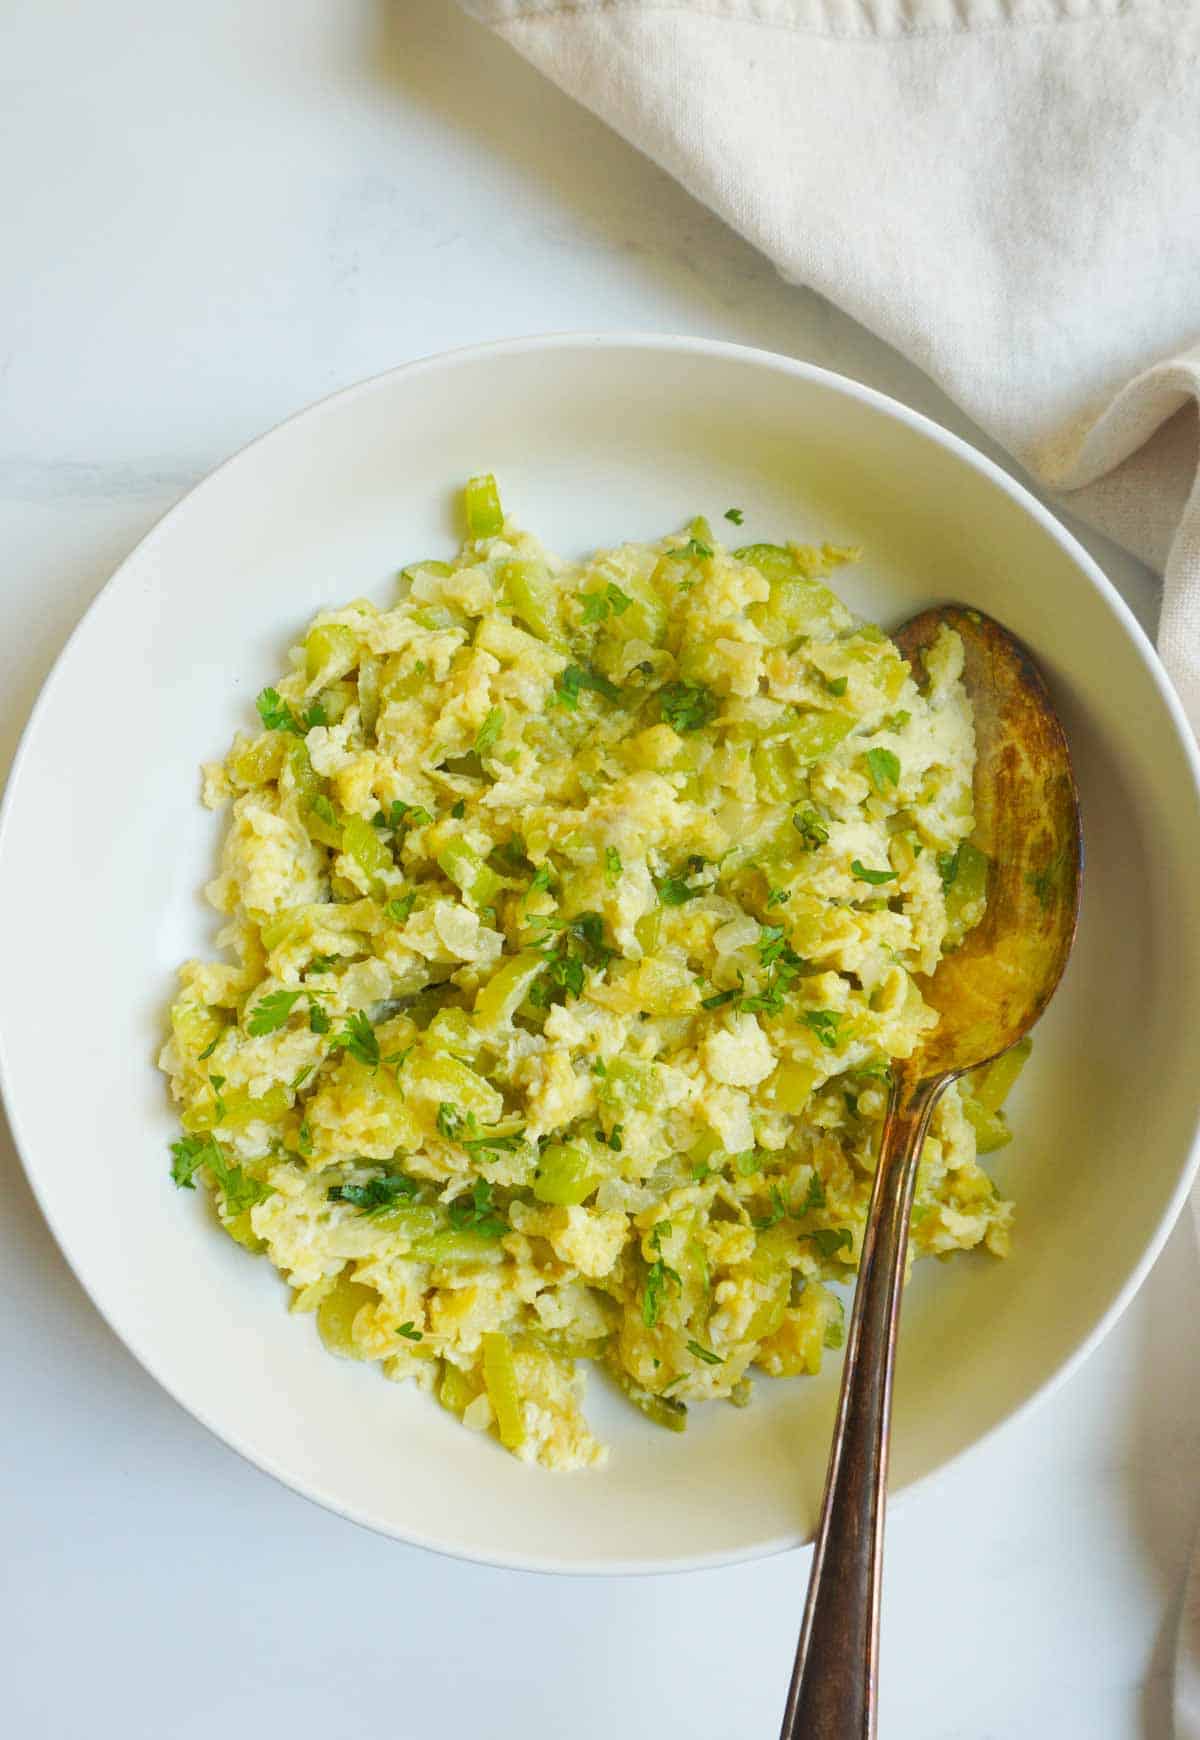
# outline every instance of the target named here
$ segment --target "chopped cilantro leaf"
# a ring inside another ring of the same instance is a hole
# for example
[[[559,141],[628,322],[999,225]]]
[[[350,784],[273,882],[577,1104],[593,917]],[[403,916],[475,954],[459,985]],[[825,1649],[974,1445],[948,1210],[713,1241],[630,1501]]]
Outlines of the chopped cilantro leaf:
[[[294,1005],[303,993],[299,990],[278,990],[267,995],[258,1002],[247,1023],[247,1033],[254,1037],[264,1036],[284,1027]]]
[[[329,1032],[331,1024],[327,1013],[317,1002],[310,1002],[309,1011],[309,1029],[315,1034],[322,1035]]]
[[[290,707],[274,687],[266,687],[256,697],[256,707],[265,729],[289,732],[300,736],[304,735],[304,727],[296,718]]]
[[[613,702],[620,698],[620,691],[610,680],[590,667],[569,664],[555,678],[556,699],[573,712],[577,707],[580,691],[590,690]]]
[[[416,899],[416,890],[411,890],[401,897],[387,901],[384,909],[387,916],[398,924],[405,924],[412,913]]]
[[[194,1174],[201,1165],[210,1163],[210,1151],[218,1148],[214,1137],[210,1136],[186,1136],[169,1145],[172,1156],[171,1177],[178,1188],[194,1189]]]
[[[326,955],[314,955],[308,964],[307,971],[311,974],[319,975],[327,973],[332,970],[336,963],[337,957]]]
[[[771,887],[768,892],[766,905],[769,909],[787,902],[790,898],[790,892],[786,889],[778,887]]]
[[[433,817],[427,808],[397,799],[390,804],[389,821],[393,829],[424,826],[432,823]]]
[[[681,546],[675,548],[668,553],[672,559],[704,559],[711,558],[713,554],[712,548],[696,536],[692,536]]]
[[[890,750],[876,747],[868,750],[865,757],[871,782],[877,794],[883,796],[891,789],[896,788],[899,782],[901,769],[898,757]]]
[[[767,1216],[753,1219],[753,1225],[757,1230],[766,1230],[777,1224],[784,1219],[787,1213],[787,1207],[780,1188],[778,1184],[773,1184],[770,1191],[771,1201],[771,1211]]]
[[[804,1010],[804,1019],[807,1026],[813,1031],[821,1045],[829,1049],[836,1049],[840,1041],[841,1014],[833,1010]]]
[[[809,1213],[825,1207],[827,1199],[823,1183],[818,1173],[814,1169],[809,1182],[804,1200],[797,1212],[797,1219]]]
[[[453,819],[461,819],[465,816],[466,800],[460,797],[452,807],[450,814]]]
[[[741,509],[735,507],[726,509],[723,517],[735,525],[739,526],[743,524],[744,520],[744,514]]]
[[[848,678],[844,675],[835,679],[825,678],[824,685],[828,693],[837,698],[845,697],[848,686]]]
[[[822,1257],[829,1261],[836,1258],[842,1249],[853,1250],[853,1236],[849,1229],[821,1229],[806,1235],[816,1246]]]
[[[332,1186],[327,1191],[328,1201],[347,1203],[367,1215],[377,1215],[398,1202],[410,1201],[416,1197],[419,1188],[416,1181],[402,1174],[382,1174],[360,1185],[349,1184]]]
[[[349,1016],[343,1028],[332,1041],[331,1049],[343,1049],[359,1062],[372,1069],[378,1068],[380,1060],[379,1043],[366,1012],[358,1009]]]
[[[666,878],[657,885],[659,900],[664,906],[673,907],[682,905],[705,892],[705,890],[691,887],[682,877],[674,876]]]
[[[423,1339],[423,1332],[417,1330],[410,1319],[397,1327],[396,1334],[410,1341],[419,1342]]]
[[[482,1178],[474,1180],[469,1199],[460,1198],[449,1205],[450,1225],[457,1230],[471,1229],[485,1238],[500,1238],[511,1229],[492,1201],[493,1186]]]
[[[705,685],[679,680],[666,685],[659,691],[659,705],[663,720],[679,735],[700,729],[709,724],[719,710],[719,700]]]
[[[198,1056],[198,1061],[203,1061],[208,1059],[214,1052],[222,1036],[220,1032]]]
[[[701,1001],[701,1007],[706,1010],[714,1010],[722,1007],[735,999],[739,994],[739,988],[735,987],[715,993]]]
[[[897,878],[898,873],[890,870],[885,871],[866,867],[856,858],[851,865],[851,873],[855,878],[873,886],[883,885]]]
[[[323,706],[318,700],[307,710],[304,716],[304,725],[309,729],[319,726],[326,726],[329,722]]]
[[[660,1312],[662,1295],[668,1285],[674,1285],[678,1290],[683,1285],[677,1271],[666,1263],[661,1253],[662,1238],[671,1234],[671,1223],[667,1220],[662,1220],[655,1225],[650,1234],[650,1246],[657,1253],[655,1261],[648,1266],[642,1302],[642,1316],[644,1325],[652,1329],[657,1323]]]
[[[718,1365],[724,1363],[724,1358],[704,1347],[695,1340],[689,1340],[686,1344],[687,1350],[695,1357],[709,1365]]]

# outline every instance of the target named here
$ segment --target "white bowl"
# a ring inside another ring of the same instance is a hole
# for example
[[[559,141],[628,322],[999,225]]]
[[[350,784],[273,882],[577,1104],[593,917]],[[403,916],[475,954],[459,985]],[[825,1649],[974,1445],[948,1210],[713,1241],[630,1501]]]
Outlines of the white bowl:
[[[252,699],[315,609],[363,593],[384,599],[402,562],[452,547],[457,490],[472,471],[494,469],[509,509],[553,546],[572,553],[742,507],[745,540],[791,535],[863,544],[867,559],[843,583],[851,604],[889,624],[938,599],[970,601],[1008,623],[1036,652],[1066,719],[1080,777],[1089,858],[1078,947],[1013,1108],[1018,1137],[994,1168],[1020,1205],[1014,1254],[1003,1264],[977,1254],[921,1267],[906,1300],[895,1414],[894,1489],[926,1479],[1064,1377],[1109,1328],[1162,1247],[1193,1173],[1200,1098],[1200,806],[1196,756],[1183,716],[1141,631],[1090,558],[1023,489],[947,432],[857,384],[779,357],[704,341],[607,336],[524,340],[415,364],[342,393],[286,423],[223,466],[170,513],[120,568],[65,649],[29,723],[0,818],[0,901],[9,920],[0,995],[0,1069],[15,1136],[42,1208],[76,1273],[118,1335],[182,1405],[255,1463],[326,1506],[404,1540],[504,1565],[571,1571],[643,1571],[723,1564],[803,1542],[816,1519],[838,1374],[836,1358],[820,1379],[758,1384],[753,1407],[696,1409],[685,1438],[659,1432],[592,1382],[589,1410],[614,1447],[605,1471],[557,1477],[524,1467],[413,1391],[323,1352],[310,1320],[287,1315],[282,1281],[214,1230],[202,1196],[177,1193],[167,1174],[174,1120],[153,1061],[178,961],[209,946],[215,921],[200,899],[222,824],[199,808],[196,766],[252,720]]]

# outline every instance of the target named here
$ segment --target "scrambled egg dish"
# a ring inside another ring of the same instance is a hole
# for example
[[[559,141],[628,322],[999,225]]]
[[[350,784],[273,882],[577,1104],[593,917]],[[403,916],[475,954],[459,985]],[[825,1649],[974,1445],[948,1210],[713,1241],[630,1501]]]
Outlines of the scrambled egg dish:
[[[752,1375],[811,1375],[842,1338],[843,1304],[831,1286],[854,1275],[891,1075],[936,1020],[919,986],[983,913],[988,863],[971,844],[974,735],[957,637],[947,630],[929,653],[924,687],[880,629],[857,620],[823,582],[854,550],[755,544],[727,551],[702,519],[655,544],[629,543],[576,564],[557,559],[505,517],[490,476],[467,485],[468,538],[456,560],[405,568],[390,609],[361,600],[317,616],[279,683],[257,698],[262,728],[205,771],[205,801],[232,806],[220,874],[209,888],[228,961],[186,963],[162,1060],[186,1133],[172,1148],[176,1184],[205,1183],[223,1229],[276,1266],[332,1351],[416,1382],[463,1422],[527,1461],[572,1470],[604,1457],[582,1411],[584,1360],[596,1361],[650,1421],[681,1431],[691,1403],[750,1400]],[[1008,1138],[1000,1105],[1021,1061],[1020,1050],[941,1098],[921,1163],[912,1236],[915,1255],[1008,1246],[1011,1211],[976,1158]]]

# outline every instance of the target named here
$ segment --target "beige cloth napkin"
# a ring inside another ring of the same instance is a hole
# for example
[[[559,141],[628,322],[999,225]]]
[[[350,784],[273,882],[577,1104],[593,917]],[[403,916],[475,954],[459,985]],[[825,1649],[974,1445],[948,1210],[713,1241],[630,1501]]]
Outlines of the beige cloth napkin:
[[[1200,732],[1200,0],[463,0],[520,53],[664,168],[772,259],[786,278],[812,287],[915,361],[1065,504],[1164,574],[1159,650]],[[1200,1740],[1200,1563],[1180,1635],[1176,1740]]]
[[[787,279],[813,287],[919,364],[1049,489],[1071,492],[1067,505],[1165,574],[1159,651],[1200,728],[1200,493],[1196,403],[1200,396],[1200,0],[564,0],[465,0],[513,47],[667,170],[773,260]]]

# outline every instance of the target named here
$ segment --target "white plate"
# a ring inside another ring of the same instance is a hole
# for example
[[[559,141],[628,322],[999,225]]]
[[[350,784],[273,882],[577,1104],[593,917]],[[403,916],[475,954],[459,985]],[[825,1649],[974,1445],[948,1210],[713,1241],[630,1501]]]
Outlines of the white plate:
[[[1080,942],[1014,1109],[1019,1136],[994,1167],[1020,1204],[1015,1254],[1003,1265],[980,1255],[922,1267],[906,1301],[895,1422],[894,1488],[928,1477],[1062,1377],[1099,1340],[1145,1274],[1180,1208],[1192,1169],[1200,1099],[1193,1040],[1200,1027],[1200,817],[1196,757],[1180,709],[1134,620],[1085,553],[1022,489],[948,433],[858,385],[779,357],[701,341],[606,336],[527,340],[416,364],[338,395],[264,437],[205,481],[135,550],[77,629],[33,713],[0,817],[0,903],[9,923],[0,998],[0,1067],[14,1132],[39,1201],[75,1271],[116,1332],[182,1405],[257,1464],[334,1510],[403,1539],[500,1564],[573,1571],[643,1571],[720,1564],[800,1543],[815,1522],[838,1372],[836,1359],[820,1380],[758,1384],[753,1407],[696,1409],[686,1438],[657,1431],[593,1384],[590,1412],[615,1447],[606,1471],[555,1477],[520,1465],[413,1391],[323,1353],[310,1320],[287,1316],[283,1282],[212,1228],[203,1196],[177,1193],[166,1170],[174,1123],[153,1060],[178,961],[210,946],[215,921],[200,899],[222,825],[198,806],[196,764],[221,752],[311,612],[362,593],[384,600],[400,563],[452,548],[457,492],[468,473],[494,468],[508,508],[552,545],[572,554],[621,537],[655,536],[699,512],[745,509],[744,540],[795,535],[866,546],[844,589],[852,605],[891,624],[935,599],[967,600],[1005,620],[1038,654],[1067,720],[1082,786],[1089,859]]]

